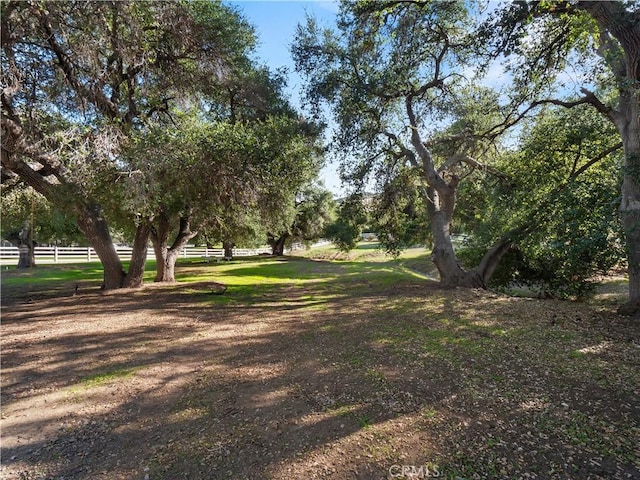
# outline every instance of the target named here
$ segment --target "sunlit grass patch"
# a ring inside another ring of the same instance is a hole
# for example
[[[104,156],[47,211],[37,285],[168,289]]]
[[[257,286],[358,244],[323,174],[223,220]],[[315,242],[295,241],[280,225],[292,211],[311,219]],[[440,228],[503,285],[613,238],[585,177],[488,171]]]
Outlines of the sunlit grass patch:
[[[79,381],[78,386],[85,388],[91,388],[99,386],[119,380],[130,378],[134,375],[136,369],[132,368],[119,368],[121,369],[116,369],[94,374],[83,378]]]
[[[317,329],[321,332],[326,333],[339,334],[344,333],[336,325],[332,324],[326,324],[328,325],[323,325]]]
[[[374,384],[379,386],[387,384],[387,379],[383,372],[376,368],[370,366],[365,372],[364,376],[370,381]]]
[[[425,406],[427,407],[423,407],[420,413],[424,419],[429,420],[435,419],[438,415],[439,414],[438,410],[430,406]]]
[[[92,263],[54,266],[44,266],[18,270],[14,268],[3,269],[1,275],[1,279],[3,286],[25,284],[23,285],[33,284],[66,282],[77,282],[91,280],[98,280],[102,279],[103,271],[100,263]]]
[[[394,259],[391,255],[387,254],[378,242],[360,242],[355,248],[349,252],[343,252],[331,244],[319,247],[314,247],[310,249],[293,252],[293,256],[321,260],[330,260],[340,262],[394,262],[399,263],[406,260],[417,259],[421,257],[427,258],[427,250],[423,247],[410,248],[400,253],[399,259]]]
[[[333,405],[326,408],[326,411],[332,415],[339,416],[346,416],[353,415],[361,406],[357,404],[345,404],[341,405]]]
[[[210,412],[208,408],[200,407],[187,407],[182,410],[180,410],[170,415],[167,420],[170,422],[182,422],[190,420],[192,421],[207,416]]]

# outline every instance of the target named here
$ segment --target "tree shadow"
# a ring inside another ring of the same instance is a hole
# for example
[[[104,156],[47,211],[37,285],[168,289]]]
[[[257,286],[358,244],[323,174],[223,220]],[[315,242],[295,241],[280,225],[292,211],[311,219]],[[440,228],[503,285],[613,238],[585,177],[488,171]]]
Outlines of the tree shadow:
[[[353,434],[373,423],[382,422],[405,413],[406,405],[389,408],[379,386],[350,363],[349,351],[358,348],[368,312],[354,310],[353,297],[340,292],[344,285],[335,275],[321,276],[324,280],[296,286],[288,285],[284,270],[279,284],[269,286],[272,296],[237,297],[236,301],[217,305],[218,297],[207,294],[207,282],[150,287],[146,289],[104,293],[95,292],[60,298],[43,298],[32,303],[12,305],[5,314],[3,329],[11,331],[11,338],[5,346],[3,402],[10,420],[3,431],[11,440],[2,450],[8,466],[32,471],[45,467],[55,477],[90,478],[100,471],[140,475],[141,464],[170,479],[179,474],[197,478],[223,478],[228,471],[251,478],[307,452]],[[53,400],[51,391],[76,399],[82,410],[76,414],[72,405],[29,419],[29,409]],[[88,405],[99,404],[120,387],[135,392],[124,402],[114,404],[94,415]],[[360,288],[359,301],[374,304],[382,299],[368,281],[348,283],[351,295]],[[20,430],[48,431],[50,435],[16,443]],[[49,428],[56,415],[75,420],[52,433]],[[334,269],[330,264],[315,264],[307,279]],[[176,373],[166,372],[150,383],[146,375],[179,366]],[[131,325],[120,323],[112,329],[109,320],[131,317]],[[95,378],[105,378],[104,384],[91,384]],[[281,288],[288,289],[285,298],[278,296]]]
[[[206,281],[108,293],[91,293],[10,306],[3,317],[3,469],[15,475],[61,478],[203,478],[383,478],[392,464],[419,464],[440,459],[450,472],[466,473],[461,467],[473,461],[455,456],[456,449],[473,447],[482,463],[522,443],[519,432],[499,424],[533,425],[547,417],[548,428],[528,427],[550,438],[531,441],[540,454],[522,453],[523,463],[560,462],[570,450],[565,435],[550,433],[558,426],[574,425],[561,406],[568,392],[578,394],[591,384],[577,379],[570,385],[565,374],[544,372],[534,348],[523,353],[515,348],[523,320],[503,320],[499,329],[488,320],[504,317],[508,302],[482,297],[473,318],[465,306],[476,300],[474,292],[444,292],[433,283],[389,269],[388,263],[366,265],[358,276],[355,264],[313,264],[299,277],[305,282],[291,283],[288,269],[276,270],[276,281],[250,294],[250,281],[220,296],[212,295]],[[578,449],[581,473],[590,474],[586,449]],[[615,461],[603,474],[622,469],[634,474],[633,465]],[[591,398],[605,404],[611,389],[593,392]],[[546,402],[544,416],[526,406],[537,400]],[[584,409],[585,414],[601,413],[596,403]],[[253,277],[255,268],[239,271]],[[493,478],[508,478],[497,471]]]

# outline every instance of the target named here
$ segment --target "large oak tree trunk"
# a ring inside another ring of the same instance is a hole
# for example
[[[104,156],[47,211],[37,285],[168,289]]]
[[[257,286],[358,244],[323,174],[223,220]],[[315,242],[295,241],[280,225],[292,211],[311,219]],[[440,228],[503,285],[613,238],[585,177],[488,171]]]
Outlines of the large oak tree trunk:
[[[619,308],[620,313],[631,315],[640,313],[640,117],[640,110],[637,99],[630,95],[625,99],[621,100],[621,109],[622,117],[618,127],[622,137],[625,159],[623,167],[623,179],[619,212],[626,239],[628,264],[629,288],[629,297],[627,303]]]
[[[124,286],[126,275],[121,262],[111,238],[106,220],[102,214],[100,206],[96,204],[90,204],[85,206],[78,213],[78,226],[96,252],[103,266],[104,273],[103,284],[103,289],[116,289]]]
[[[32,244],[26,243],[18,246],[19,253],[19,257],[17,267],[19,269],[26,269],[31,268],[36,266],[34,249]]]
[[[620,307],[619,312],[628,315],[640,315],[640,110],[639,106],[640,80],[640,25],[635,17],[622,2],[579,2],[578,7],[590,13],[599,25],[603,40],[599,52],[615,74],[620,95],[616,111],[599,102],[592,102],[598,111],[606,115],[616,126],[621,136],[624,150],[623,179],[619,212],[626,239],[629,281],[629,297],[627,303]],[[624,56],[619,55],[618,46],[613,42],[607,40],[609,33],[615,37],[624,51]]]
[[[453,247],[450,234],[451,221],[455,205],[455,189],[447,187],[438,190],[430,185],[427,189],[428,200],[427,207],[433,239],[433,247],[431,258],[439,273],[441,285],[447,287],[485,287],[477,281],[473,272],[467,272],[458,263]]]
[[[227,241],[223,241],[224,258],[227,259],[232,259],[233,257],[233,249],[236,245],[232,242]]]
[[[272,256],[283,256],[284,254],[285,245],[287,240],[290,236],[287,232],[279,237],[276,237],[271,234],[268,235],[268,243],[272,250]]]
[[[457,260],[450,234],[450,230],[453,212],[455,208],[455,185],[452,185],[439,194],[432,186],[427,188],[428,201],[427,207],[434,243],[431,258],[439,273],[441,285],[445,287],[456,287],[487,288],[490,279],[502,258],[513,246],[513,242],[506,237],[495,244],[487,252],[476,269],[466,270],[461,267]]]
[[[151,227],[147,224],[141,224],[137,227],[133,247],[129,273],[125,272],[110,235],[107,223],[102,214],[100,206],[96,204],[85,206],[78,216],[78,226],[85,235],[89,243],[95,250],[103,266],[104,276],[102,289],[137,288],[143,285],[143,278],[146,262],[148,243]]]
[[[29,222],[25,222],[24,227],[19,232],[15,232],[6,238],[13,243],[19,249],[19,257],[17,267],[19,269],[24,269],[36,266],[35,259],[35,243],[32,238],[31,228]]]
[[[156,268],[156,276],[153,282],[158,282],[175,283],[175,264],[180,250],[171,250],[166,244],[160,244],[154,243],[154,248],[157,265]]]
[[[123,284],[124,287],[133,288],[137,288],[143,286],[143,278],[146,264],[149,238],[151,230],[151,226],[145,222],[137,226],[129,269]]]
[[[151,237],[157,264],[155,282],[160,282],[175,283],[175,263],[180,253],[190,240],[196,236],[198,232],[192,232],[190,228],[190,223],[188,213],[180,218],[178,233],[170,248],[168,242],[170,231],[170,218],[166,213],[162,212],[158,217],[158,228],[151,227]]]

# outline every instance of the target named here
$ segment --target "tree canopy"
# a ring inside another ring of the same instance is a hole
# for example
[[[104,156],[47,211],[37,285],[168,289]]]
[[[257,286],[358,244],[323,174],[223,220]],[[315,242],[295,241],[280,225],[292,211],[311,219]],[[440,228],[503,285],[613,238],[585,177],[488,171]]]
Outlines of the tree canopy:
[[[110,198],[119,174],[118,158],[123,139],[147,120],[168,113],[170,103],[189,90],[206,91],[236,65],[242,63],[254,42],[253,30],[234,10],[215,2],[47,2],[2,2],[2,9],[2,98],[2,164],[4,177],[16,175],[55,204],[76,216],[79,227],[95,249],[105,268],[105,288],[139,284],[146,254],[147,226],[140,224],[136,234],[139,246],[127,276],[111,242],[101,193],[107,191]]]
[[[380,1],[343,2],[336,28],[321,30],[312,18],[300,26],[292,50],[299,71],[307,78],[306,95],[318,115],[326,105],[338,126],[334,144],[342,154],[344,177],[361,190],[373,176],[377,182],[378,226],[389,251],[397,251],[414,237],[433,241],[432,257],[444,286],[487,286],[504,255],[517,249],[532,254],[536,244],[539,259],[548,258],[551,263],[538,265],[538,271],[554,269],[567,285],[617,263],[614,245],[618,236],[614,218],[618,166],[614,150],[624,147],[621,214],[629,257],[631,311],[634,307],[635,252],[638,247],[637,178],[633,176],[638,141],[637,86],[637,5],[621,2],[525,2],[498,8],[486,21],[477,19],[474,2]],[[622,142],[611,138],[612,130],[586,121],[579,132],[568,124],[556,125],[555,144],[542,143],[543,122],[514,148],[513,136],[502,138],[509,129],[527,120],[546,105],[573,107],[590,105],[615,125]],[[503,58],[513,81],[501,95],[477,84],[488,68],[477,68],[480,63]],[[466,230],[483,249],[465,269],[459,263],[451,241],[452,232]],[[571,91],[563,77],[570,66],[577,66],[577,83],[590,81]],[[596,163],[608,173],[609,182],[601,182],[590,172]],[[556,149],[561,142],[567,149],[564,153],[544,156],[539,148]],[[534,229],[537,210],[545,210],[545,227]],[[572,162],[574,171],[552,166],[561,159]],[[495,197],[483,205],[484,192],[477,190],[489,186]],[[501,214],[502,221],[491,222],[485,207]],[[567,95],[577,91],[579,99],[550,97],[558,92]],[[589,219],[588,205],[597,203],[596,218]],[[428,227],[431,234],[416,235],[416,229]],[[551,191],[562,191],[562,198],[550,199]],[[542,183],[523,171],[545,176]],[[528,186],[517,193],[513,181]],[[581,251],[575,234],[584,236]],[[545,238],[555,228],[556,241]],[[538,169],[526,163],[534,156]],[[471,72],[481,75],[470,80]]]
[[[570,108],[587,105],[603,116],[615,126],[623,147],[622,177],[619,213],[625,237],[629,278],[629,301],[619,309],[621,313],[632,314],[640,312],[640,231],[637,227],[640,223],[640,115],[638,91],[640,87],[640,5],[633,1],[538,1],[521,3],[499,9],[486,23],[485,37],[493,42],[495,55],[505,55],[517,72],[515,84],[520,95],[530,100],[529,110],[545,103]],[[575,89],[567,95],[561,77],[569,71],[576,72]],[[613,90],[615,95],[602,95]]]
[[[268,231],[267,238],[274,255],[283,255],[285,246],[294,242],[298,242],[308,245],[324,237],[328,226],[333,219],[335,212],[335,202],[332,194],[321,185],[310,182],[299,188],[294,197],[293,208],[289,210],[290,219],[288,223],[282,223],[280,229],[275,228]]]
[[[481,176],[461,188],[460,195],[462,231],[474,233],[467,237],[467,250],[461,254],[467,262],[478,256],[505,231],[524,225],[530,226],[502,263],[492,281],[492,285],[504,287],[515,283],[532,286],[547,295],[566,297],[584,296],[592,291],[594,276],[606,274],[612,267],[623,264],[622,233],[615,207],[619,201],[620,176],[611,173],[618,171],[622,150],[613,126],[584,107],[569,111],[552,107],[539,112],[533,124],[522,130],[520,148],[506,153],[497,164],[508,180],[500,183]]]
[[[323,103],[329,106],[338,126],[334,144],[342,153],[347,177],[362,187],[372,175],[378,179],[380,190],[389,192],[393,183],[397,185],[408,168],[417,176],[415,186],[422,198],[434,242],[433,259],[444,285],[484,286],[491,275],[497,261],[510,245],[510,239],[505,239],[491,249],[478,267],[471,271],[464,271],[457,261],[450,237],[457,189],[466,169],[486,168],[477,157],[487,155],[496,136],[490,125],[492,118],[500,115],[499,106],[490,92],[476,88],[464,76],[466,68],[471,68],[479,53],[473,35],[473,19],[467,2],[371,2],[343,2],[336,30],[320,30],[312,19],[299,28],[293,52],[298,68],[307,78],[306,93],[317,112]]]
[[[256,38],[253,29],[234,8],[212,1],[182,2],[2,2],[3,117],[2,178],[19,177],[58,207],[74,216],[90,244],[95,248],[105,268],[105,288],[140,285],[149,237],[159,260],[156,280],[171,281],[175,253],[204,226],[222,228],[231,236],[232,210],[268,222],[291,222],[284,206],[318,166],[321,152],[317,144],[319,128],[300,119],[283,95],[284,77],[256,64],[252,57]],[[108,233],[110,224],[131,231],[135,251],[128,274],[124,272]]]

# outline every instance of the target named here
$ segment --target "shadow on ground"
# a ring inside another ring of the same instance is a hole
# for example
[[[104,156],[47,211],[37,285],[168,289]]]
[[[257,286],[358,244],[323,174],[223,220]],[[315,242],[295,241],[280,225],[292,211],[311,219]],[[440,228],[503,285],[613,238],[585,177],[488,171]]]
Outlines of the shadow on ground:
[[[209,280],[101,294],[87,284],[78,295],[17,299],[4,306],[2,331],[3,345],[3,470],[7,478],[123,479],[288,478],[387,478],[392,465],[429,466],[455,478],[511,478],[528,473],[543,478],[627,478],[639,474],[636,436],[639,431],[638,388],[638,333],[634,326],[613,322],[586,306],[570,309],[560,302],[537,303],[528,299],[511,299],[482,292],[440,290],[434,283],[408,275],[387,263],[365,265],[297,260],[270,266],[226,265],[217,279],[269,277],[271,282],[230,284],[226,295],[214,295]],[[185,276],[197,274],[198,266],[188,265],[180,272]]]

